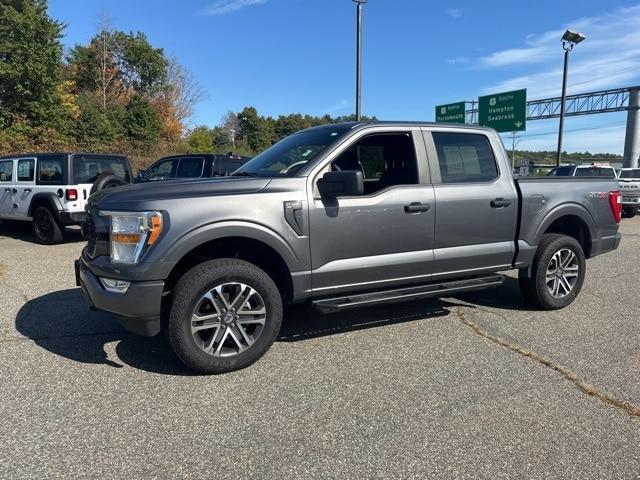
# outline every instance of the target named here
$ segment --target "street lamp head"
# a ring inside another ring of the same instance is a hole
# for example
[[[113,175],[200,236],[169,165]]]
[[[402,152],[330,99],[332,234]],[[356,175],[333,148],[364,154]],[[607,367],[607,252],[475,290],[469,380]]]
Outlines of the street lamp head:
[[[365,4],[369,1],[367,0],[352,0],[359,5]]]
[[[561,39],[563,43],[563,48],[570,50],[576,45],[586,39],[585,34],[577,32],[570,30],[566,30]]]

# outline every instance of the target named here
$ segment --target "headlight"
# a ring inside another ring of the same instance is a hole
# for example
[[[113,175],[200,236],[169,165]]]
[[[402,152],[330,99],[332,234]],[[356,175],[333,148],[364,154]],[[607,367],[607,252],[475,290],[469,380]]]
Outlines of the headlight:
[[[129,264],[136,264],[144,253],[158,240],[163,228],[163,218],[161,212],[113,212],[101,212],[102,215],[111,217],[110,242],[111,261],[114,263]]]

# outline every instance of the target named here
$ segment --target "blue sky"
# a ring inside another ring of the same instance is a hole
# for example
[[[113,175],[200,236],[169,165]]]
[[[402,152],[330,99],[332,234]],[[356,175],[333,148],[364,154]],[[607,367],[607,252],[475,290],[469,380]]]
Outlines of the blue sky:
[[[527,87],[529,100],[561,94],[562,51],[559,38],[566,27],[585,32],[588,38],[572,52],[568,93],[574,93],[640,84],[640,2],[622,0],[540,0],[532,1],[472,0],[449,2],[425,0],[370,0],[364,9],[363,112],[381,119],[434,120],[434,105],[473,98],[479,95]],[[49,14],[67,24],[64,41],[66,46],[87,42],[96,30],[100,14],[108,15],[116,29],[145,32],[152,43],[178,59],[201,83],[209,97],[198,105],[192,124],[216,125],[227,110],[238,111],[251,104],[262,114],[275,115],[295,112],[340,115],[354,111],[354,3],[350,0],[91,0],[49,0]],[[581,151],[623,153],[625,113],[572,117],[566,120],[565,148],[569,151]],[[554,150],[558,120],[530,121],[519,141],[518,148]]]

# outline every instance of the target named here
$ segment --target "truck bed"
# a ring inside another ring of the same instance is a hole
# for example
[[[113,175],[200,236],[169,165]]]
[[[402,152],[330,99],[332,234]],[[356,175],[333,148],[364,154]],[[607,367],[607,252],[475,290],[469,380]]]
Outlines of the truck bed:
[[[609,192],[620,190],[616,179],[600,177],[530,177],[515,179],[516,188],[518,192],[520,213],[517,231],[517,247],[516,264],[524,261],[528,262],[541,238],[542,234],[556,221],[555,211],[562,211],[563,216],[570,215],[577,224],[583,224],[589,229],[585,239],[589,247],[585,253],[589,257],[611,250],[619,239],[618,226],[614,218],[609,201]],[[560,230],[564,225],[556,225]]]

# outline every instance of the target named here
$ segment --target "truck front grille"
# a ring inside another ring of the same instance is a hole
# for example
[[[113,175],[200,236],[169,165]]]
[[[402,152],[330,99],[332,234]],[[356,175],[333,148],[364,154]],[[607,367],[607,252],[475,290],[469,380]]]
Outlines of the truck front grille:
[[[98,237],[96,231],[94,222],[91,213],[88,213],[85,220],[81,226],[81,231],[83,236],[87,242],[85,249],[86,254],[91,258],[94,258],[96,254],[97,243]]]

